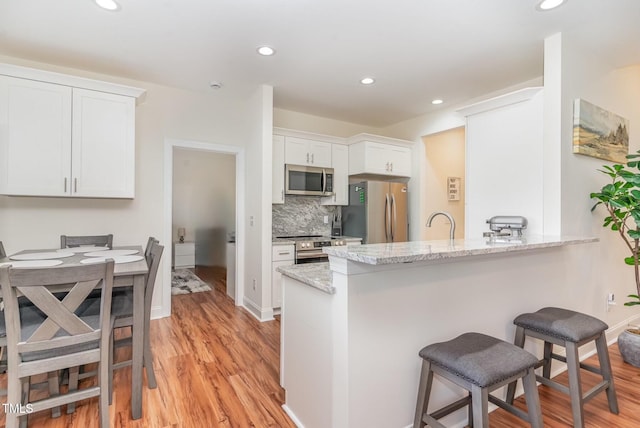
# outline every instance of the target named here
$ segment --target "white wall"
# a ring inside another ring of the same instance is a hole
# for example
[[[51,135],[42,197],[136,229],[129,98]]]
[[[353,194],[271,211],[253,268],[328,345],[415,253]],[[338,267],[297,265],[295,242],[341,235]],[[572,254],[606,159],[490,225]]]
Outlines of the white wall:
[[[246,206],[246,216],[244,226],[247,238],[247,246],[245,252],[246,273],[243,304],[261,320],[273,319],[272,308],[268,307],[271,298],[266,298],[270,292],[270,287],[263,287],[263,284],[270,284],[271,278],[271,188],[272,130],[273,126],[272,115],[273,89],[268,86],[261,86],[252,95],[244,125],[249,135],[247,142],[247,161],[245,177],[247,193]]]
[[[361,133],[366,133],[379,134],[381,129],[352,123],[301,113],[282,109],[273,108],[273,121],[275,127],[285,128],[327,135],[342,137],[349,137]]]
[[[468,114],[466,130],[467,181],[466,218],[466,238],[481,238],[489,229],[485,221],[494,216],[523,216],[529,221],[525,234],[544,234],[543,211],[543,92],[541,88],[523,90],[471,106],[464,113]]]
[[[0,57],[2,62],[65,73],[143,88],[147,90],[146,100],[136,108],[136,196],[133,200],[18,197],[0,196],[0,236],[9,254],[27,248],[58,248],[60,234],[89,234],[114,233],[114,245],[145,244],[150,234],[163,240],[164,208],[163,172],[164,140],[168,138],[208,142],[247,148],[247,157],[252,156],[251,162],[246,162],[255,186],[247,187],[246,200],[252,201],[260,198],[260,178],[262,150],[260,136],[251,130],[252,124],[261,124],[263,108],[254,108],[255,102],[243,92],[224,91],[193,92],[141,81],[137,81],[7,57]],[[254,249],[251,258],[258,261],[246,266],[260,266],[262,237],[251,234],[247,236],[246,247]],[[170,285],[168,279],[159,275],[156,291]],[[162,263],[170,263],[171,255],[169,242],[166,247]],[[161,301],[158,291],[153,306],[169,307],[169,302]],[[262,217],[263,206],[255,206],[252,215]],[[245,273],[256,275],[253,271]],[[265,212],[270,216],[270,209]]]
[[[445,211],[452,215],[456,223],[455,238],[459,239],[465,237],[465,160],[465,127],[461,127],[427,136],[423,138],[425,149],[426,166],[425,175],[425,206],[427,215],[436,211]],[[427,240],[440,239],[449,239],[449,222],[445,217],[439,216],[434,219],[431,227],[427,227],[423,224],[418,224],[421,239]],[[460,199],[456,201],[448,200],[448,177],[457,177],[461,178]]]
[[[423,137],[466,125],[466,121],[463,116],[456,112],[457,109],[469,104],[512,92],[519,89],[534,86],[541,86],[543,77],[540,77],[490,93],[484,96],[472,99],[464,103],[453,105],[443,104],[438,111],[427,114],[380,129],[379,134],[411,141],[420,142]],[[424,232],[423,228],[429,214],[427,203],[428,199],[426,188],[427,177],[426,173],[427,169],[425,149],[423,144],[414,144],[412,157],[413,161],[413,176],[409,183],[410,188],[409,201],[409,220],[411,224],[417,224],[422,227],[411,227],[410,232],[410,240],[422,240]]]
[[[174,240],[178,240],[177,229],[183,227],[186,231],[185,241],[195,241],[196,257],[196,266],[225,266],[227,233],[235,231],[235,200],[236,196],[235,169],[235,155],[205,152],[200,150],[182,149],[175,149],[173,155],[173,186],[172,235]]]
[[[603,108],[629,119],[630,153],[640,150],[640,129],[637,125],[640,121],[640,65],[619,69],[612,69],[606,58],[594,56],[587,46],[582,46],[580,42],[565,35],[556,35],[548,41],[553,50],[562,52],[561,60],[551,61],[547,65],[561,82],[560,129],[562,178],[560,184],[562,214],[561,225],[563,234],[578,234],[596,236],[601,240],[594,250],[593,264],[584,264],[584,269],[576,273],[576,280],[584,284],[584,293],[576,298],[576,305],[581,305],[587,310],[603,319],[610,325],[625,323],[638,315],[637,309],[623,306],[626,296],[635,292],[634,269],[624,264],[623,258],[629,255],[621,239],[616,233],[602,227],[605,211],[599,207],[593,214],[590,210],[594,202],[588,197],[591,192],[597,191],[608,181],[608,177],[596,171],[603,165],[611,162],[572,153],[572,135],[573,101],[577,98],[583,98]],[[608,292],[615,293],[618,304],[607,313],[604,303]]]

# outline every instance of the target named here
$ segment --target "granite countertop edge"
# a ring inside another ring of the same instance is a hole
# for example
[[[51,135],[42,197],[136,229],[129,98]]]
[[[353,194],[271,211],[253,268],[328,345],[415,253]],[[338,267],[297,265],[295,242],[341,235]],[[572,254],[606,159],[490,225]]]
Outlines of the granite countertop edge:
[[[488,238],[476,239],[463,239],[451,241],[447,240],[431,241],[416,241],[388,244],[375,244],[350,247],[327,247],[322,250],[331,256],[372,265],[395,264],[438,260],[481,255],[497,254],[532,250],[584,243],[598,242],[598,238],[590,237],[552,236],[530,236],[520,240],[491,242]]]
[[[283,266],[277,268],[277,271],[283,274],[328,294],[335,294],[336,290],[332,283],[332,277],[328,262],[323,262],[319,263],[313,263]]]

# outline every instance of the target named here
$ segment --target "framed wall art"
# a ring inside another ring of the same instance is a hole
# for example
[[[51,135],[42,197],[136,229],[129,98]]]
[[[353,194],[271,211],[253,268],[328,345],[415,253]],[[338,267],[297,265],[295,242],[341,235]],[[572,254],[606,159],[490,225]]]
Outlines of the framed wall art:
[[[574,104],[573,131],[573,153],[581,154],[620,163],[626,163],[626,156],[629,150],[628,120],[582,99],[575,99]]]

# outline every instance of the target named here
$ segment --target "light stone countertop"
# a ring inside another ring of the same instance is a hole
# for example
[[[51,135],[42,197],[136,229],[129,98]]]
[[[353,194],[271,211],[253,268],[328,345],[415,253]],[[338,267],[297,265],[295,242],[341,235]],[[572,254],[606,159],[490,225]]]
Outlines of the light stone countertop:
[[[349,246],[326,247],[322,250],[329,255],[367,264],[374,265],[405,263],[446,259],[479,255],[506,253],[556,247],[574,244],[597,242],[598,238],[590,237],[552,236],[537,236],[526,236],[516,240],[499,239],[493,242],[488,238],[424,241],[415,241],[396,243],[371,244],[356,246]]]
[[[335,289],[332,284],[332,279],[328,261],[319,263],[311,263],[277,267],[277,270],[283,274],[322,291],[329,294],[335,294]]]
[[[272,245],[276,246],[277,245],[295,245],[295,241],[289,239],[283,238],[274,238],[276,237],[272,238]]]
[[[376,265],[390,264],[449,259],[479,255],[496,254],[550,248],[576,244],[597,242],[598,238],[588,237],[550,236],[528,236],[518,240],[512,240],[508,242],[491,242],[489,238],[448,240],[418,241],[395,243],[348,246],[324,247],[323,251],[329,255],[367,264]],[[332,275],[328,263],[310,263],[279,267],[277,270],[283,274],[329,294],[335,294],[335,288],[332,284]]]

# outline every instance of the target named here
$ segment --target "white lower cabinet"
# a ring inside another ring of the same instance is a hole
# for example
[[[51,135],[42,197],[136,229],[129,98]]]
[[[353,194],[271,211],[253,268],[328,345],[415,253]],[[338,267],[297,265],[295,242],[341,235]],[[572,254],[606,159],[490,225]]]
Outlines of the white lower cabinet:
[[[195,242],[175,242],[173,250],[173,260],[175,269],[182,268],[191,268],[195,267]]]
[[[294,245],[274,245],[272,248],[272,273],[271,292],[272,308],[280,308],[282,303],[282,274],[276,270],[281,266],[287,266],[295,264],[295,249]]]

